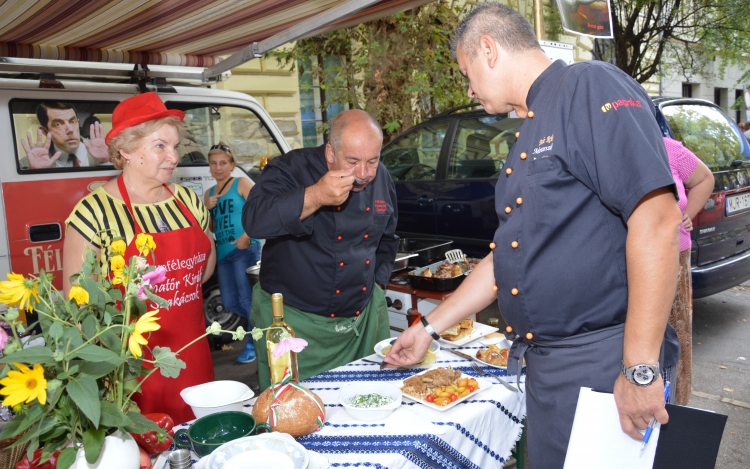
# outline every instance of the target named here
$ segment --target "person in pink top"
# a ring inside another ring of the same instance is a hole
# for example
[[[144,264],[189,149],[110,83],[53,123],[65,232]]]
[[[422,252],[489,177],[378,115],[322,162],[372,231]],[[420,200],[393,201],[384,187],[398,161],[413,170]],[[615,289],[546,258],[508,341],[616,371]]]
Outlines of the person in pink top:
[[[683,215],[679,233],[680,253],[680,270],[677,289],[669,320],[676,330],[681,348],[680,358],[677,367],[676,392],[675,402],[679,405],[687,405],[691,394],[692,362],[692,289],[690,261],[692,221],[704,206],[714,189],[714,178],[710,169],[693,153],[677,140],[666,137],[664,139],[670,166],[679,197],[678,205]]]

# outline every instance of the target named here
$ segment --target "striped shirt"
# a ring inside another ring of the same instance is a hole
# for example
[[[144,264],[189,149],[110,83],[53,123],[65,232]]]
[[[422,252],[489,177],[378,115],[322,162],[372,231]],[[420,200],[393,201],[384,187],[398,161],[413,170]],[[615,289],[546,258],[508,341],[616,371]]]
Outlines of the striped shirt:
[[[107,193],[103,187],[99,187],[79,201],[65,223],[74,228],[95,247],[100,249],[109,245],[114,238],[123,237],[128,245],[135,236],[133,219],[124,202]],[[171,231],[191,226],[190,221],[183,215],[175,198],[176,197],[190,210],[204,231],[209,227],[209,212],[198,195],[193,190],[174,184],[174,197],[152,204],[132,204],[134,214],[142,231],[146,233],[156,233],[167,230],[159,229],[159,225],[167,225]]]

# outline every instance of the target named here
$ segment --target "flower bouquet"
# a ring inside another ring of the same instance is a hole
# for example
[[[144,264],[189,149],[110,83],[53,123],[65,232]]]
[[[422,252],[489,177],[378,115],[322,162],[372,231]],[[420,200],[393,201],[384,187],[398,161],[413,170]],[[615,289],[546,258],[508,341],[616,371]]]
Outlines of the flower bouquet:
[[[165,269],[148,264],[156,247],[151,235],[139,234],[135,241],[140,255],[124,260],[125,241],[118,238],[100,253],[108,259],[101,272],[95,251],[86,250],[81,271],[73,275],[68,300],[51,284],[51,275],[41,272],[37,278],[8,273],[8,281],[0,281],[0,302],[10,306],[0,317],[10,325],[11,336],[0,327],[0,345],[4,355],[0,360],[0,395],[4,398],[2,405],[11,407],[16,415],[1,431],[0,440],[18,436],[14,446],[28,443],[27,456],[31,459],[33,453],[40,448],[42,463],[60,449],[56,468],[67,469],[72,465],[81,446],[90,465],[100,457],[105,437],[118,431],[139,434],[152,431],[167,439],[166,432],[141,414],[132,398],[139,390],[142,382],[157,371],[166,377],[177,377],[186,364],[179,357],[180,352],[207,335],[230,331],[236,340],[244,338],[245,330],[222,331],[218,323],[213,323],[205,333],[177,351],[157,346],[149,349],[153,359],[145,359],[142,347],[148,347],[148,333],[159,329],[159,308],[167,308],[168,302],[151,291],[152,287],[165,280]],[[19,318],[19,310],[37,312],[42,334],[21,338],[33,325],[24,325]],[[42,341],[44,345],[23,347],[28,342]]]

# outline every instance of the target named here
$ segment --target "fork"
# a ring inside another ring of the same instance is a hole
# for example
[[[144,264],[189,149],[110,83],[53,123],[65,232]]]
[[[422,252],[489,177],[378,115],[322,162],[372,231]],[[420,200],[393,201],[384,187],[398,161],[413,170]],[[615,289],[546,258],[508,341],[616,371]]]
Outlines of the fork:
[[[472,361],[471,365],[474,370],[479,374],[485,376],[491,376],[496,379],[509,390],[513,392],[519,392],[519,389],[511,385],[497,375],[482,369],[477,363],[473,362]]]

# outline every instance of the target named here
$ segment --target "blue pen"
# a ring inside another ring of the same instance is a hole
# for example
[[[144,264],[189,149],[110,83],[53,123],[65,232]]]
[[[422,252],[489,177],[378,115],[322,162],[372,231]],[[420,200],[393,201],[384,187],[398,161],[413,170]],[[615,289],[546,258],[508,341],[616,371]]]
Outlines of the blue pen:
[[[652,417],[649,425],[644,434],[641,447],[641,452],[642,452],[649,440],[654,426],[656,422],[655,417]],[[665,403],[667,403],[669,398],[670,392],[670,382],[668,381],[665,383],[664,396]]]

